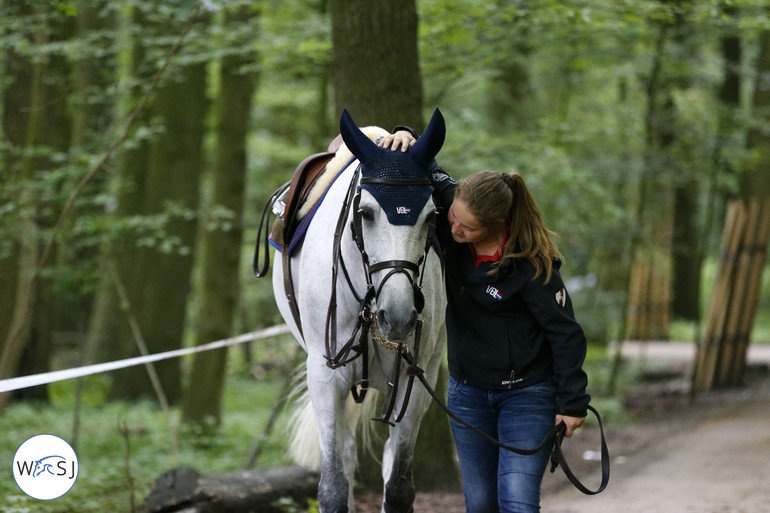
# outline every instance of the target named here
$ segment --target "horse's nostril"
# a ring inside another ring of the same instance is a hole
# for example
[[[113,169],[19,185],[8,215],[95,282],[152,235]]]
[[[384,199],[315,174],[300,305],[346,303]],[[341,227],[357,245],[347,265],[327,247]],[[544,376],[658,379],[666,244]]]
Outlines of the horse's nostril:
[[[413,308],[407,326],[407,331],[410,332],[415,328],[417,321],[418,317],[418,313],[416,309]]]
[[[406,339],[416,326],[418,315],[417,310],[413,308],[410,314],[399,319],[391,319],[384,308],[377,311],[377,321],[380,331],[384,334],[391,340],[402,340]]]
[[[387,332],[389,330],[390,326],[384,309],[379,309],[377,312],[377,322],[379,326],[380,330]]]

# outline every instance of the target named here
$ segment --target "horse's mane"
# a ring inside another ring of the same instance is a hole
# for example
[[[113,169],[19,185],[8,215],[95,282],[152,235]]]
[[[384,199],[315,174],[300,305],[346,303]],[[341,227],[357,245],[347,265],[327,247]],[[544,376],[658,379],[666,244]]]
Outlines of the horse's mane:
[[[353,157],[352,153],[343,142],[323,172],[318,178],[309,191],[307,199],[300,208],[297,214],[297,218],[301,219],[310,211],[317,201],[323,194],[334,178]],[[375,141],[377,138],[386,136],[390,133],[382,128],[375,126],[361,128],[361,130],[370,140]]]

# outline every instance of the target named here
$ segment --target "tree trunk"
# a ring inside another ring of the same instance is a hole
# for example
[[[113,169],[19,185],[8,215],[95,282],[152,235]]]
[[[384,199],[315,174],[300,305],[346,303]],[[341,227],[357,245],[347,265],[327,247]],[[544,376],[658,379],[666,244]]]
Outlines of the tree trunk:
[[[419,130],[425,127],[422,114],[422,86],[417,47],[418,17],[414,0],[332,0],[331,6],[336,114],[347,108],[360,126],[377,125],[389,130],[395,125],[407,125]],[[439,488],[460,486],[454,458],[453,444],[446,415],[433,403],[421,427],[418,444],[429,444],[434,450],[427,454],[418,447],[414,462],[414,469],[429,468],[436,470],[426,487],[440,482]],[[372,458],[361,458],[362,485],[370,488],[381,487],[381,472]],[[443,373],[440,379],[447,380]]]
[[[672,259],[671,304],[672,316],[695,321],[700,320],[700,280],[702,264],[701,232],[699,223],[700,201],[700,185],[701,179],[690,164],[696,161],[694,145],[686,135],[676,139],[676,154],[672,168],[675,184],[673,195],[673,239],[671,245]],[[693,26],[684,19],[688,12],[682,2],[677,1],[673,41],[675,51],[671,64],[676,73],[672,78],[672,87],[683,91],[692,87],[692,79],[686,71],[693,62],[697,62],[699,50],[692,39]]]
[[[634,288],[630,292],[627,334],[629,338],[644,340],[668,338],[669,324],[673,314],[692,319],[699,318],[700,274],[701,263],[698,220],[698,179],[691,166],[693,150],[687,138],[680,135],[684,127],[677,126],[679,116],[676,109],[675,92],[688,89],[693,83],[686,70],[698,56],[690,35],[692,29],[686,18],[691,8],[684,2],[677,0],[666,0],[662,2],[673,15],[673,19],[660,21],[653,67],[647,86],[645,174],[642,184],[640,211],[641,233],[632,268]],[[673,186],[671,177],[676,177]]]
[[[79,48],[72,70],[72,90],[69,96],[71,114],[70,153],[74,160],[103,151],[105,136],[105,127],[110,125],[114,112],[113,95],[108,94],[116,79],[115,55],[111,53],[103,54],[104,48]],[[94,309],[94,292],[68,294],[56,315],[62,317],[62,329],[77,334],[80,343],[81,361],[86,357],[89,322]],[[78,5],[78,13],[75,20],[76,39],[81,40],[115,32],[115,20],[111,17],[105,17],[101,14],[106,4],[106,0],[90,1],[81,0]],[[78,269],[88,269],[89,276],[94,267],[99,265],[99,246],[76,244],[60,248],[59,260]],[[97,173],[89,184],[88,190],[106,194],[109,184],[109,173]],[[90,205],[79,209],[81,214],[100,217],[104,215],[104,208]],[[65,187],[67,191],[75,190],[82,176],[70,176]],[[67,228],[73,223],[68,223],[61,238],[70,240],[74,237]],[[116,41],[108,39],[113,46]]]
[[[226,208],[230,219],[215,227],[201,230],[201,281],[199,313],[197,317],[196,345],[202,344],[231,336],[239,295],[240,259],[243,230],[243,211],[246,174],[246,147],[251,107],[255,89],[255,73],[241,70],[255,61],[253,53],[241,53],[222,58],[221,83],[216,112],[217,118],[217,146],[214,167],[212,209]],[[189,385],[186,391],[182,414],[184,420],[204,425],[207,418],[214,418],[219,424],[222,413],[222,391],[224,386],[227,349],[195,355]],[[234,30],[249,25],[252,18],[249,7],[242,7],[226,15],[224,30]]]
[[[136,355],[136,345],[132,335],[126,312],[121,306],[114,277],[119,277],[129,290],[130,295],[135,296],[132,286],[142,282],[135,274],[137,257],[136,233],[128,229],[123,229],[102,245],[99,268],[100,280],[94,296],[94,304],[88,331],[86,354],[84,360],[89,363],[127,358]],[[108,192],[113,199],[112,220],[117,223],[141,214],[148,165],[149,145],[146,137],[138,137],[139,129],[149,125],[149,115],[145,110],[137,117],[131,136],[131,143],[124,146],[116,157],[115,170],[111,176]],[[127,93],[116,100],[114,107],[116,119],[123,123],[138,105],[144,93],[141,84],[150,81],[151,73],[143,63],[146,53],[145,41],[139,38],[124,43],[130,48],[116,58],[125,63],[118,70],[118,82],[126,87]],[[144,24],[143,18],[136,11],[118,21],[131,33]],[[135,78],[139,83],[129,84]],[[117,376],[119,371],[111,376]]]
[[[17,51],[12,48],[6,51],[2,64],[4,64],[3,76],[13,78],[2,91],[2,132],[7,142],[2,148],[3,170],[0,174],[0,204],[10,204],[19,200],[18,193],[20,184],[21,166],[21,149],[25,147],[27,129],[31,108],[32,74],[33,68],[31,62]],[[8,233],[14,233],[14,237],[5,237],[0,242],[0,346],[2,354],[12,351],[6,336],[9,332],[13,317],[19,278],[20,226],[14,221],[12,226],[7,227]],[[13,3],[19,8],[21,14],[25,14],[32,9],[27,3],[18,1]],[[10,377],[0,373],[0,378]]]
[[[42,64],[41,81],[43,126],[37,138],[37,143],[53,155],[36,161],[36,172],[50,173],[60,166],[56,162],[55,154],[67,154],[70,147],[71,118],[67,106],[67,95],[70,89],[70,79],[71,67],[66,57],[53,52]],[[63,314],[67,309],[65,293],[56,293],[53,279],[39,278],[34,282],[37,289],[29,342],[20,362],[19,375],[42,373],[49,370],[55,333],[62,332]],[[69,40],[74,33],[74,19],[66,17],[58,18],[49,21],[47,42],[59,42]],[[46,231],[53,227],[60,208],[55,199],[51,199],[41,205],[41,212],[38,217],[39,226]],[[16,391],[14,398],[48,400],[47,386],[40,386]],[[51,258],[44,265],[56,265],[56,255],[61,253],[63,244],[56,242]],[[66,188],[66,181],[54,184],[56,188]]]
[[[694,178],[676,187],[674,193],[674,210],[672,256],[673,275],[672,286],[672,312],[673,316],[695,321],[700,320],[700,296],[702,257],[702,250],[700,242],[699,209],[699,181]]]
[[[343,109],[347,109],[360,126],[377,125],[389,130],[395,125],[407,125],[421,131],[424,127],[422,108],[423,96],[418,57],[417,34],[418,21],[415,0],[331,0],[331,11],[333,51],[333,72],[336,110],[335,115],[338,120]]]
[[[671,41],[671,33],[676,27],[667,22],[660,24],[652,70],[647,85],[647,110],[645,120],[646,143],[645,154],[645,171],[640,187],[639,216],[639,234],[633,250],[626,329],[626,338],[640,340],[666,340],[668,336],[671,315],[672,241],[674,196],[670,183],[666,176],[675,169],[671,149],[676,141],[676,114],[673,93],[674,84],[665,52]]]
[[[132,312],[136,317],[150,353],[172,350],[182,346],[185,321],[196,241],[200,178],[203,164],[202,146],[207,103],[206,96],[206,68],[204,62],[185,65],[159,89],[151,109],[154,120],[160,123],[160,132],[151,143],[142,210],[144,215],[160,215],[167,219],[161,237],[154,247],[141,247],[138,252],[134,273],[138,281],[133,283],[131,300]],[[155,393],[143,367],[135,367],[116,373],[113,389],[113,397],[128,398],[152,397]],[[179,359],[161,361],[155,364],[163,390],[171,403],[178,401],[181,396],[181,372]]]
[[[504,34],[505,42],[498,43],[501,47],[510,46],[510,51],[499,53],[493,67],[491,79],[488,88],[488,121],[499,133],[527,131],[536,127],[539,120],[537,97],[531,80],[529,58],[531,53],[530,36],[527,24],[527,2],[517,2],[520,8],[512,21],[498,21],[506,26],[496,28],[498,33]],[[501,11],[512,9],[510,0],[499,0],[495,3]]]
[[[52,293],[50,280],[40,280],[40,230],[53,222],[51,215],[43,212],[56,212],[56,205],[49,203],[24,183],[35,180],[37,173],[51,171],[56,165],[55,153],[67,152],[69,141],[69,121],[66,111],[66,96],[69,66],[62,56],[51,54],[33,64],[32,69],[28,107],[30,113],[23,131],[26,135],[22,146],[42,150],[34,154],[25,154],[20,161],[19,183],[22,187],[19,196],[20,227],[18,275],[13,311],[0,364],[0,379],[22,374],[44,372],[48,370],[51,350],[52,317],[57,299]],[[32,43],[37,46],[64,40],[70,36],[71,20],[60,23],[53,22],[39,26]],[[40,399],[48,399],[45,386],[18,392],[17,396]],[[4,393],[0,398],[0,410],[7,403],[8,396]]]

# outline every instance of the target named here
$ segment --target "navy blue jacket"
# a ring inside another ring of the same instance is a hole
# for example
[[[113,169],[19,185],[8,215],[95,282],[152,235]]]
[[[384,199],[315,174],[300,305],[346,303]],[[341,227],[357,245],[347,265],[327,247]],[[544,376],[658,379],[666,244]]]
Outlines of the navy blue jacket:
[[[482,388],[496,390],[525,387],[556,376],[558,385],[557,408],[559,414],[584,417],[591,397],[586,393],[587,377],[582,368],[586,352],[586,340],[583,330],[575,319],[571,300],[559,272],[560,262],[555,260],[550,282],[545,283],[545,272],[536,278],[534,265],[527,259],[508,260],[496,276],[487,275],[492,262],[482,262],[476,269],[474,256],[468,244],[458,244],[452,240],[448,221],[440,228],[444,245],[448,302],[446,319],[448,335],[448,360],[450,373],[456,380]],[[438,216],[444,221],[454,196],[455,182],[436,166],[433,173],[434,200],[444,215]]]

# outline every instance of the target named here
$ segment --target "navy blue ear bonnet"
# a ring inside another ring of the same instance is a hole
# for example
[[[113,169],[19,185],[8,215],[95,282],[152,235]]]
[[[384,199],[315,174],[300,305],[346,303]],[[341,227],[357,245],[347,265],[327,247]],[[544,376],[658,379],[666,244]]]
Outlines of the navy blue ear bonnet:
[[[384,183],[363,183],[359,186],[370,193],[374,197],[386,214],[390,223],[394,225],[415,225],[420,213],[434,190],[428,180],[427,184],[413,185],[407,185]],[[430,179],[427,167],[416,162],[409,151],[402,153],[400,149],[395,151],[385,148],[381,148],[381,152],[369,163],[362,168],[362,178],[412,179],[417,178]]]
[[[436,109],[426,131],[406,153],[379,147],[358,129],[347,111],[343,112],[340,124],[341,134],[346,144],[362,165],[362,183],[359,187],[370,193],[374,197],[386,214],[389,222],[394,225],[414,225],[433,191],[430,181],[428,166],[442,146],[445,135],[445,124],[440,111]],[[409,180],[423,181],[425,183],[409,184]],[[375,183],[366,183],[368,179],[373,179]],[[407,180],[406,184],[397,182]]]

